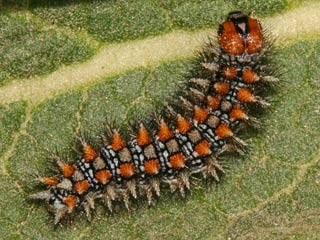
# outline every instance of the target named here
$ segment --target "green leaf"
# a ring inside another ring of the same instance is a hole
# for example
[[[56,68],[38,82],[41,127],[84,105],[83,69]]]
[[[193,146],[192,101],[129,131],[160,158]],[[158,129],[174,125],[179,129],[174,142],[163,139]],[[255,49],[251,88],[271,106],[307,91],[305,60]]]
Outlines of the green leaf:
[[[76,131],[84,131],[90,140],[97,142],[107,119],[124,128],[132,121],[147,117],[164,106],[167,102],[176,98],[175,92],[183,86],[185,78],[192,65],[188,59],[179,59],[158,63],[124,71],[116,75],[106,76],[97,81],[51,95],[39,102],[30,100],[14,102],[0,105],[0,238],[7,239],[203,239],[262,239],[305,238],[316,239],[320,237],[319,225],[320,197],[319,190],[320,150],[320,72],[318,64],[320,59],[320,39],[315,27],[312,38],[301,36],[295,40],[277,43],[271,61],[279,67],[278,73],[281,82],[274,87],[275,93],[266,93],[273,105],[261,115],[262,131],[251,131],[244,134],[250,144],[249,153],[244,157],[233,156],[225,158],[223,164],[227,171],[226,176],[217,184],[194,179],[191,193],[184,199],[165,191],[154,207],[149,208],[143,198],[133,204],[133,211],[129,213],[123,208],[118,209],[114,214],[110,214],[102,204],[98,205],[92,223],[88,222],[83,214],[77,215],[73,225],[60,226],[55,230],[53,224],[53,216],[47,210],[42,202],[36,202],[26,199],[29,194],[43,189],[37,181],[36,177],[51,175],[54,164],[49,158],[49,152],[57,151],[71,161],[77,155],[72,149],[76,141]],[[307,2],[302,9],[313,9],[320,5]],[[170,6],[170,1],[159,1],[159,4]],[[134,42],[128,42],[128,46],[136,46]],[[194,5],[192,9],[196,9],[196,3],[184,3]],[[291,16],[281,12],[279,16]],[[141,39],[147,35],[142,32]],[[53,50],[47,49],[49,55]]]
[[[84,29],[97,38],[105,42],[116,42],[140,38],[165,32],[175,29],[188,29],[193,30],[208,27],[217,26],[225,15],[232,9],[241,10],[245,12],[254,12],[260,15],[267,16],[282,11],[288,7],[288,2],[281,0],[255,1],[256,0],[244,1],[228,1],[218,0],[214,1],[208,0],[165,0],[159,1],[155,0],[117,1],[114,0],[110,1],[97,1],[93,4],[76,1],[72,4],[67,4],[57,1],[53,3],[49,2],[33,8],[33,12],[39,16],[61,26],[67,26],[76,29]]]
[[[75,34],[69,35],[65,32],[54,29],[44,29],[43,24],[35,20],[26,12],[11,12],[2,12],[0,16],[0,86],[11,82],[16,79],[29,78],[37,75],[51,72],[64,65],[70,64],[82,61],[92,56],[95,52],[97,46],[91,41],[83,39]]]

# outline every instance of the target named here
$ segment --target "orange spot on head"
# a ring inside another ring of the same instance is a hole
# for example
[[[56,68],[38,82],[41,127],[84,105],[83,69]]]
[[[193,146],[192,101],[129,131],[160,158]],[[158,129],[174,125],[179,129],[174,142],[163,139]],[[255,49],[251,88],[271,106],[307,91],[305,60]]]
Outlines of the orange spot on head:
[[[243,120],[244,119],[248,119],[248,117],[244,111],[239,105],[235,105],[231,111],[230,114],[230,118],[233,119],[239,119]]]
[[[202,141],[198,143],[195,147],[195,151],[197,152],[199,156],[203,157],[208,155],[211,154],[210,144],[209,144],[207,140],[202,140]]]
[[[199,123],[203,123],[207,118],[209,114],[210,113],[206,110],[197,106],[195,106],[194,111],[194,115],[193,119]]]
[[[229,92],[230,86],[228,83],[222,82],[217,82],[214,84],[214,88],[217,94],[224,96],[225,95]]]
[[[251,92],[249,89],[245,88],[240,88],[238,91],[237,95],[237,99],[241,102],[247,103],[250,102],[256,102],[256,98],[255,97]]]
[[[120,173],[123,177],[128,178],[129,178],[134,175],[135,169],[134,165],[132,164],[134,163],[124,163],[120,165]]]
[[[172,167],[172,168],[179,169],[184,167],[185,165],[185,161],[186,161],[185,157],[182,153],[178,153],[173,155],[170,157],[170,163]]]
[[[123,149],[126,145],[126,144],[118,132],[116,132],[113,134],[113,138],[111,146],[114,151],[118,151]]]
[[[56,186],[59,182],[58,178],[54,177],[45,177],[41,179],[41,183],[42,182],[47,185],[52,186]]]
[[[232,79],[236,78],[237,74],[237,69],[234,67],[229,66],[225,66],[222,71],[223,73],[223,77],[228,80],[232,80]]]
[[[92,161],[98,157],[98,153],[89,145],[85,145],[83,148],[84,156],[85,161],[88,162]]]
[[[263,35],[261,27],[258,21],[255,19],[249,17],[248,20],[248,26],[250,30],[249,34],[247,38],[247,53],[252,54],[260,51],[263,47]]]
[[[257,82],[259,79],[258,75],[253,71],[249,69],[244,69],[242,73],[242,78],[243,82],[250,84]]]
[[[144,166],[146,174],[147,173],[151,175],[155,175],[159,173],[160,167],[159,161],[156,159],[151,160],[145,161]]]
[[[76,196],[72,195],[69,195],[65,197],[64,196],[63,200],[65,204],[66,204],[70,213],[72,212],[77,203],[77,199]]]
[[[244,44],[244,42],[242,38],[237,31],[235,26],[233,22],[229,20],[226,20],[222,25],[222,31],[219,36],[219,40],[221,48],[228,54],[233,55],[239,55],[243,54],[245,49]]]
[[[152,138],[149,135],[146,129],[143,125],[141,125],[139,131],[137,139],[137,144],[140,146],[144,146],[150,144],[152,142]]]
[[[172,138],[173,137],[173,133],[167,124],[162,120],[161,122],[159,131],[158,136],[160,141],[164,142]]]
[[[186,119],[179,114],[178,113],[177,120],[178,125],[177,129],[181,134],[185,134],[190,130],[192,126],[191,122]]]
[[[207,98],[207,102],[208,108],[210,108],[212,110],[216,110],[220,104],[221,100],[219,97],[208,96]]]
[[[95,177],[97,180],[99,182],[103,184],[107,184],[108,183],[112,176],[111,172],[109,170],[105,169],[103,170],[99,170],[101,171],[96,172]]]
[[[216,128],[215,133],[219,138],[224,138],[231,137],[233,134],[231,130],[228,125],[229,124],[227,124],[223,122]]]
[[[71,177],[73,174],[75,170],[75,169],[74,165],[68,164],[63,164],[60,168],[65,178],[66,177]]]
[[[76,182],[74,186],[74,191],[78,193],[79,195],[83,195],[82,194],[87,192],[90,186],[88,182],[86,181],[88,180],[84,180],[82,181]]]

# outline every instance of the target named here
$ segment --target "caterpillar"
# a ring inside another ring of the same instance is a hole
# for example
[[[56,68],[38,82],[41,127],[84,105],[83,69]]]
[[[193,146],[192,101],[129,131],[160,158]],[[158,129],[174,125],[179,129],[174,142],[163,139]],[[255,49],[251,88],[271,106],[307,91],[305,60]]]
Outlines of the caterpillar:
[[[146,198],[149,205],[153,204],[155,197],[160,195],[162,188],[169,188],[171,192],[178,192],[184,197],[186,191],[190,189],[190,175],[198,175],[218,181],[220,176],[225,172],[220,163],[219,156],[225,152],[235,151],[243,155],[246,143],[237,136],[237,132],[247,125],[259,126],[259,121],[249,114],[253,106],[261,107],[270,105],[258,94],[265,92],[267,83],[277,79],[267,75],[263,65],[267,54],[270,50],[272,45],[258,20],[239,11],[229,12],[225,21],[219,26],[217,44],[211,39],[204,47],[197,59],[197,65],[200,70],[188,79],[188,85],[185,91],[178,96],[172,105],[168,106],[153,122],[156,127],[150,130],[141,123],[138,127],[136,136],[126,139],[122,135],[120,131],[111,129],[105,137],[105,142],[99,150],[95,149],[84,140],[81,140],[82,153],[75,162],[67,162],[56,156],[56,160],[61,176],[41,177],[40,181],[48,187],[44,190],[30,195],[30,198],[44,200],[55,216],[53,224],[58,224],[68,216],[83,210],[90,221],[92,211],[95,207],[96,200],[104,201],[112,213],[114,202],[123,202],[128,210],[132,199]]]

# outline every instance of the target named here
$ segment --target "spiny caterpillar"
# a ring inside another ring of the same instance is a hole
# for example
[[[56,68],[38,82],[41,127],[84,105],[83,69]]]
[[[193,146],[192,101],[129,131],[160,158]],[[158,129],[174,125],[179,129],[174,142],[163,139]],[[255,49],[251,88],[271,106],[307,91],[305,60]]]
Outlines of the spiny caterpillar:
[[[55,215],[54,223],[58,224],[61,220],[79,210],[84,210],[88,218],[91,219],[91,210],[95,208],[96,199],[106,202],[110,211],[112,211],[114,202],[123,202],[129,210],[130,199],[146,197],[149,205],[153,203],[155,195],[159,196],[162,188],[168,186],[171,192],[178,191],[183,197],[190,187],[189,176],[198,174],[218,180],[224,171],[219,162],[219,156],[224,152],[234,151],[242,153],[246,143],[236,136],[236,132],[244,125],[249,124],[256,126],[260,124],[255,118],[248,115],[251,106],[264,106],[269,104],[256,94],[265,90],[266,82],[277,81],[273,77],[267,76],[263,69],[263,63],[266,53],[271,49],[271,44],[267,44],[266,36],[258,20],[239,11],[230,12],[225,22],[219,26],[218,35],[218,48],[211,41],[205,46],[198,59],[199,71],[197,75],[189,79],[188,90],[179,96],[179,101],[168,107],[156,121],[157,129],[150,131],[141,123],[136,137],[124,140],[119,131],[112,130],[103,146],[98,151],[82,140],[83,154],[74,162],[66,162],[57,157],[57,164],[61,172],[61,176],[45,177],[41,178],[41,182],[48,186],[47,190],[32,194],[29,198],[45,200],[48,204],[49,208]]]

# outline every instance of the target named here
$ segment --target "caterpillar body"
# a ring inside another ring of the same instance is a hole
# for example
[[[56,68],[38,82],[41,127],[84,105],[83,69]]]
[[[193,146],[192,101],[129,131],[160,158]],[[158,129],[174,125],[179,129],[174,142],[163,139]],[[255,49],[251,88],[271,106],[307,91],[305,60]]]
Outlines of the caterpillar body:
[[[46,190],[32,194],[29,198],[45,200],[55,216],[54,224],[58,224],[61,220],[77,211],[84,211],[89,219],[96,200],[105,201],[112,212],[114,202],[122,201],[129,210],[130,198],[146,197],[148,204],[152,204],[155,197],[160,195],[162,189],[167,187],[173,192],[179,192],[183,197],[190,186],[189,177],[194,174],[201,174],[205,177],[211,177],[218,181],[219,176],[225,172],[219,162],[219,155],[225,152],[237,150],[241,154],[245,142],[236,136],[237,130],[244,124],[259,125],[258,121],[253,117],[249,116],[249,109],[250,105],[264,106],[269,104],[257,95],[259,89],[267,82],[275,79],[265,74],[262,67],[262,62],[271,46],[267,44],[265,34],[258,20],[239,11],[229,13],[225,21],[219,26],[218,35],[218,47],[211,42],[206,45],[200,55],[198,65],[202,69],[198,75],[189,79],[188,92],[179,96],[178,108],[169,106],[165,114],[156,121],[157,129],[148,130],[142,123],[139,127],[137,136],[127,140],[122,137],[119,131],[113,130],[108,142],[97,151],[82,139],[83,154],[77,160],[70,163],[57,158],[57,164],[61,172],[61,176],[44,177],[39,180],[47,186]]]

